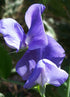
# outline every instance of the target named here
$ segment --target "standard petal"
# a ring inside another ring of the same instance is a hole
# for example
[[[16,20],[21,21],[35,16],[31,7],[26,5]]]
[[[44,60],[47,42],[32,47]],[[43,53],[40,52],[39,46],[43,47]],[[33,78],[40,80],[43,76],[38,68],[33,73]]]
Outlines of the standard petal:
[[[7,45],[11,48],[15,48],[15,49],[19,50],[22,45],[24,45],[25,37],[24,31],[20,24],[15,20],[11,18],[6,18],[8,19],[4,19],[0,20],[0,33],[4,35],[3,36]]]
[[[42,54],[43,52],[42,57],[42,58],[46,58],[50,60],[55,63],[58,67],[60,66],[65,56],[65,52],[61,45],[54,39],[48,35],[47,34],[48,41],[48,45],[44,48],[43,49]]]
[[[43,75],[42,74],[43,80],[43,84],[44,84],[48,83],[54,85],[55,86],[59,86],[65,82],[66,81],[68,77],[68,73],[61,69],[56,66],[56,64],[55,64],[49,60],[48,59],[44,59],[40,61],[44,62],[42,63],[45,64],[45,67]],[[40,66],[39,65],[39,67],[40,67]]]
[[[36,63],[34,62],[35,61],[37,62],[40,58],[40,53],[39,49],[35,50],[27,50],[23,56],[18,62],[16,66],[16,70],[19,75],[24,79],[22,80],[27,80],[30,75],[32,70],[35,66]],[[33,62],[32,60],[34,60]],[[22,70],[21,71],[21,69],[22,69]]]
[[[30,6],[25,15],[25,20],[27,25],[29,29],[28,34],[27,32],[27,36],[25,42],[28,46],[30,50],[31,50],[43,47],[48,44],[48,41],[45,33],[43,24],[41,15],[45,8],[45,6],[41,4],[32,4],[34,5]]]

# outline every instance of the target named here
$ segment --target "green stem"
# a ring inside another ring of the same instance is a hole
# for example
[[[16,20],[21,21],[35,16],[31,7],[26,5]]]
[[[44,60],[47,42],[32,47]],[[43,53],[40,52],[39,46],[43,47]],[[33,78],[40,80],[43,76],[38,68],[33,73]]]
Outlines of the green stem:
[[[40,93],[41,97],[46,97],[45,94],[45,86],[41,87],[43,86],[40,86]]]
[[[25,52],[28,48],[23,47],[25,48],[21,49],[20,49],[18,53],[23,52],[24,51]],[[7,53],[11,55],[12,54],[14,54],[18,52],[15,51]]]
[[[69,76],[67,86],[67,97],[70,97],[70,65],[69,67]]]
[[[0,81],[1,82],[7,82],[19,85],[24,85],[24,83],[17,81],[7,79],[3,79],[1,80]]]

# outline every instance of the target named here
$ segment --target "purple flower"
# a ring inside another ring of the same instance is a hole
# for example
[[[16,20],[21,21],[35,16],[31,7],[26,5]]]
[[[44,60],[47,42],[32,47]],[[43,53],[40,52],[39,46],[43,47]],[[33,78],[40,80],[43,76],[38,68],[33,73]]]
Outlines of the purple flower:
[[[48,45],[42,48],[37,49],[33,50],[27,50],[26,52],[23,56],[18,62],[16,66],[16,70],[18,74],[22,77],[23,80],[26,80],[26,82],[24,86],[24,88],[30,88],[36,84],[38,84],[42,85],[42,86],[47,84],[51,84],[55,86],[60,86],[62,84],[66,81],[68,77],[68,73],[67,73],[59,67],[61,67],[61,64],[65,56],[65,52],[61,45],[56,42],[53,38],[47,35],[48,41]]]
[[[39,85],[43,86],[47,84],[51,84],[55,86],[60,86],[61,84],[65,82],[68,77],[68,74],[63,70],[57,67],[56,64],[55,64],[51,61],[47,59],[43,59],[41,60],[37,63],[35,68],[33,72],[29,77],[26,82],[24,86],[24,88],[30,88],[34,85],[37,84],[41,84]]]
[[[29,30],[26,36],[24,32],[24,31],[20,24],[15,20],[11,18],[4,19],[0,20],[0,33],[3,34],[4,39],[6,43],[10,48],[14,48],[18,50],[23,47],[24,47],[28,46],[30,50],[31,50],[43,47],[48,44],[47,38],[45,34],[44,28],[41,15],[43,12],[45,8],[45,6],[41,4],[34,4],[30,6],[26,12],[25,17],[25,21]]]

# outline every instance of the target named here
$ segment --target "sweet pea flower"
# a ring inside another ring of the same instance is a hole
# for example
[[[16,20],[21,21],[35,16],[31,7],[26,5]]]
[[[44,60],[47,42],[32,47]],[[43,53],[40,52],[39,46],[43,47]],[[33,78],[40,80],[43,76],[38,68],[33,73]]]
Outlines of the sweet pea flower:
[[[41,4],[34,4],[32,5],[28,8],[28,9],[25,14],[25,21],[29,30],[26,36],[26,34],[25,34],[23,29],[19,23],[15,20],[11,18],[1,19],[0,22],[0,33],[3,34],[4,39],[6,43],[10,48],[14,48],[18,50],[22,48],[23,47],[29,47],[30,51],[31,50],[43,47],[48,44],[47,38],[45,34],[44,28],[41,15],[43,12],[45,8],[45,6]]]
[[[64,83],[67,79],[68,77],[68,73],[61,69],[61,64],[65,56],[65,52],[61,45],[54,40],[53,38],[48,35],[47,34],[48,44],[48,45],[42,48],[37,49],[33,50],[27,50],[23,56],[18,62],[16,66],[16,70],[18,74],[22,77],[23,80],[26,80],[26,83],[24,84],[24,88],[30,88],[35,85],[37,84],[41,84],[39,85],[43,86],[47,84],[51,84],[55,86],[59,86]]]
[[[51,61],[47,59],[43,59],[41,60],[37,63],[35,68],[33,72],[29,77],[24,86],[24,88],[30,88],[36,84],[41,84],[39,85],[43,86],[47,84],[50,84],[58,87],[59,86],[63,83],[65,82],[68,77],[68,74],[63,70],[57,67],[56,64],[55,64]]]

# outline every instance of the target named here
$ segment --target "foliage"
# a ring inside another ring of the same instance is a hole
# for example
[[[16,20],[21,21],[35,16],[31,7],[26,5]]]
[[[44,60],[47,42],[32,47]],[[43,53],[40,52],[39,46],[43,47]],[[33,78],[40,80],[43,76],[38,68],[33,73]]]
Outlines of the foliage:
[[[2,47],[1,43],[0,46],[0,77],[7,78],[10,74],[12,67],[12,62],[10,56],[9,57],[8,52],[3,48],[5,47]]]
[[[50,85],[46,86],[46,97],[69,97],[70,95],[70,0],[57,0],[59,1],[55,0],[0,0],[0,18],[11,17],[15,18],[16,19],[20,22],[20,24],[24,25],[23,27],[26,32],[28,30],[24,24],[23,18],[24,20],[24,14],[26,10],[31,4],[36,3],[41,3],[45,5],[46,7],[46,11],[44,13],[43,20],[46,22],[44,22],[46,33],[49,32],[51,35],[52,36],[57,40],[58,40],[59,43],[62,44],[62,45],[65,49],[66,53],[66,57],[62,65],[62,68],[66,70],[69,74],[69,79],[61,86],[57,88]],[[11,71],[15,66],[17,62],[21,57],[25,51],[21,51],[16,54],[16,52],[13,52],[11,49],[9,50],[7,48],[7,50],[1,45],[3,42],[0,45],[0,78],[6,78],[6,80],[5,81],[13,75],[17,76],[16,75],[16,72],[11,73]],[[10,94],[10,97],[16,97],[14,96],[18,94],[11,94],[13,93],[9,91],[2,91],[3,93],[7,92],[6,97],[8,93],[9,96]],[[25,90],[26,91],[30,93],[30,92],[31,91],[33,91],[33,88],[29,91]],[[17,97],[20,97],[20,92],[19,92]],[[50,22],[50,17],[53,21],[54,22]],[[8,54],[10,50],[11,51],[12,51],[12,53]],[[34,90],[37,93],[36,89],[35,88]],[[0,93],[0,95],[4,95],[1,93]],[[4,88],[6,88],[5,85]],[[23,93],[22,91],[21,95]],[[12,57],[12,62],[11,60]],[[13,62],[13,67],[12,65]],[[17,80],[19,81],[18,78]],[[31,92],[32,93],[33,95],[33,92]],[[1,34],[0,36],[1,38]],[[1,86],[1,82],[0,85]],[[3,82],[2,84],[4,84]],[[1,87],[0,88],[1,91]],[[25,95],[23,96],[25,97]],[[5,96],[1,96],[3,97]]]

